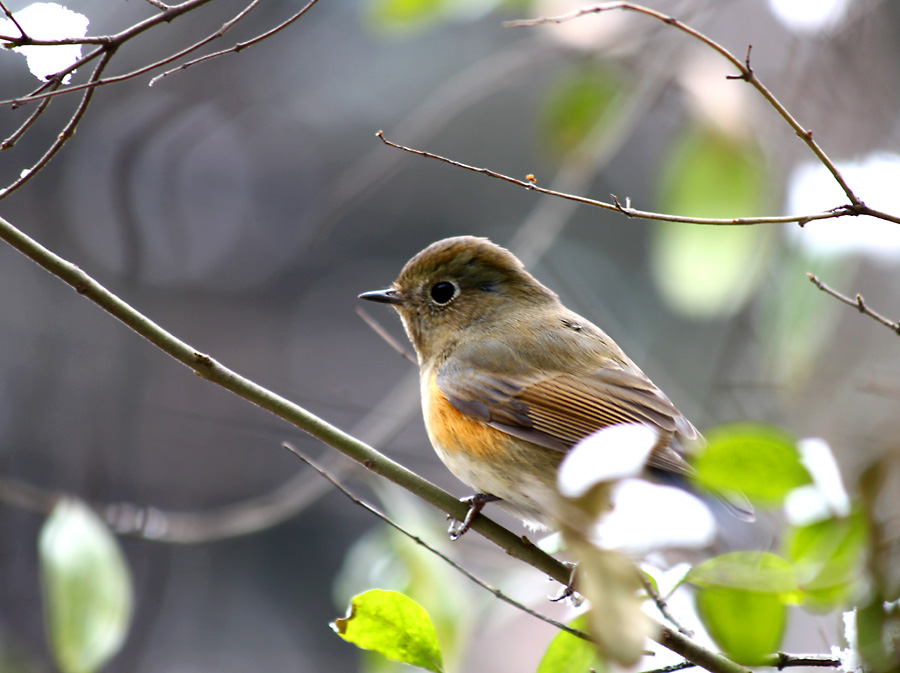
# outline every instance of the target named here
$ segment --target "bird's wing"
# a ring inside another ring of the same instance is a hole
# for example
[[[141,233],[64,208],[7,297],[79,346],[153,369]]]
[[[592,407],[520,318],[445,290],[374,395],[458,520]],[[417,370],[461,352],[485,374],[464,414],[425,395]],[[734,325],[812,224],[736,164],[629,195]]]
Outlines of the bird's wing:
[[[602,428],[623,423],[642,423],[654,428],[660,433],[660,444],[649,460],[649,466],[685,475],[690,469],[679,453],[667,446],[676,433],[689,437],[697,433],[658,388],[642,374],[611,367],[605,367],[580,375],[562,373],[524,377],[511,376],[457,368],[437,374],[437,385],[453,407],[500,430],[552,450],[566,451],[579,441]]]

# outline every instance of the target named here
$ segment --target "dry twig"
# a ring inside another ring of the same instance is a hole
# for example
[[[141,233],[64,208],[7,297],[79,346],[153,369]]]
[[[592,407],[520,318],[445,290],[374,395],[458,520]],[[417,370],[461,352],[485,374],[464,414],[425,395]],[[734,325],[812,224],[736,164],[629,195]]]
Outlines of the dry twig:
[[[896,321],[892,321],[871,309],[865,302],[861,294],[856,294],[855,298],[851,298],[833,289],[820,280],[817,276],[811,273],[807,273],[807,276],[814,285],[824,292],[844,303],[855,308],[861,313],[870,317],[900,335],[900,322]]]

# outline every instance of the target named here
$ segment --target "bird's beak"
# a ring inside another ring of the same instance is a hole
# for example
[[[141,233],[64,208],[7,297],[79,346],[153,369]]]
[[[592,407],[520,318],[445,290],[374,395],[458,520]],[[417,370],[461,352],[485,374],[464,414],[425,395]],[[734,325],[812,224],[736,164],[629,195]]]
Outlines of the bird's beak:
[[[403,298],[392,288],[382,290],[366,292],[359,295],[359,298],[362,299],[379,303],[388,304],[397,306],[403,304]]]

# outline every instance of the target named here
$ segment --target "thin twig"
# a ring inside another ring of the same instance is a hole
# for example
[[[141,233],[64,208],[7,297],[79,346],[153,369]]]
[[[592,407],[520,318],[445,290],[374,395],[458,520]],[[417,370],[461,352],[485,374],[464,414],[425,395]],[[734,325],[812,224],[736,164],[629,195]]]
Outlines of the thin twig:
[[[177,58],[192,52],[213,41],[224,36],[229,31],[260,3],[261,0],[252,0],[249,4],[228,21],[221,26],[218,30],[183,50],[175,57]],[[153,86],[157,80],[164,76],[166,72],[151,79],[148,86]],[[188,66],[184,64],[168,72],[171,72]]]
[[[240,42],[229,48],[203,56],[188,62],[154,77],[149,83],[151,86],[164,77],[197,64],[222,56],[229,53],[237,53],[274,35],[289,26],[304,15],[319,0],[310,0],[306,5],[293,15],[278,25],[266,31],[247,41]]]
[[[672,673],[694,667],[697,665],[689,661],[684,661],[679,663],[666,666],[642,672],[643,673]]]
[[[77,126],[84,115],[93,97],[95,89],[87,89],[84,94],[81,101],[72,116],[43,156],[30,168],[23,171],[17,179],[7,187],[0,190],[0,199],[4,198],[22,186],[32,178],[51,160],[73,135]],[[116,51],[113,49],[106,52],[98,63],[90,79],[98,79]]]
[[[594,642],[590,635],[578,629],[571,627],[532,609],[504,594],[501,590],[487,583],[460,565],[451,558],[401,526],[387,515],[353,494],[335,478],[289,443],[284,442],[283,446],[323,477],[354,503],[362,507],[417,544],[438,557],[454,569],[479,586],[508,604],[524,612],[576,637],[590,642]]]
[[[779,671],[789,667],[827,667],[836,668],[841,665],[841,661],[828,655],[807,654],[802,655],[779,652],[773,655],[769,659],[765,664],[777,668]]]
[[[643,586],[648,595],[654,602],[661,615],[675,627],[681,633],[687,637],[693,638],[694,634],[692,630],[682,625],[671,613],[665,600],[659,593],[645,575],[642,571],[640,575]]]
[[[355,311],[377,335],[381,337],[385,342],[399,354],[413,364],[417,365],[418,363],[415,357],[406,349],[391,335],[367,312],[362,307],[356,306]]]
[[[856,294],[855,298],[851,298],[833,289],[820,280],[817,276],[811,273],[807,273],[807,276],[814,285],[821,290],[842,302],[857,309],[861,313],[870,317],[900,335],[900,322],[892,321],[871,309],[865,302],[861,294]]]
[[[613,195],[613,202],[609,203],[540,187],[536,183],[526,180],[521,180],[484,168],[475,167],[432,153],[400,145],[385,138],[381,130],[375,134],[388,146],[427,158],[434,159],[461,168],[513,184],[535,192],[581,203],[620,213],[632,218],[717,226],[739,226],[770,223],[804,223],[815,220],[831,219],[856,214],[854,207],[850,205],[842,206],[823,212],[806,215],[736,218],[701,218],[643,211],[631,207],[628,199],[624,205]]]
[[[0,151],[10,149],[25,133],[43,113],[47,108],[52,100],[51,98],[44,98],[36,108],[22,124],[13,133],[0,143]],[[62,80],[56,79],[51,82],[51,88],[58,88]]]
[[[12,12],[6,6],[5,2],[0,2],[0,6],[3,12],[19,31],[22,38],[26,38],[27,36],[23,28],[17,20]]]
[[[649,16],[680,30],[710,47],[734,65],[741,74],[735,78],[744,80],[756,89],[787,123],[829,171],[840,186],[849,200],[851,208],[859,208],[865,205],[853,192],[836,166],[815,141],[811,130],[806,130],[756,76],[750,65],[750,52],[749,48],[745,61],[741,60],[724,47],[699,31],[671,16],[647,7],[629,2],[609,2],[574,11],[560,16],[506,22],[505,26],[532,26],[549,23],[563,23],[586,15],[615,10],[631,11]]]
[[[83,90],[82,98],[73,115],[41,158],[29,168],[22,171],[19,177],[4,189],[0,189],[0,199],[12,193],[36,175],[56,154],[73,134],[93,96],[93,91],[100,86],[130,79],[168,64],[188,54],[224,34],[262,1],[253,0],[215,33],[201,41],[153,63],[125,74],[106,78],[101,76],[118,48],[128,40],[163,22],[168,22],[185,13],[201,6],[210,0],[186,0],[179,5],[171,6],[155,0],[147,0],[163,11],[154,17],[141,21],[114,35],[50,40],[33,39],[22,30],[5,5],[0,2],[0,9],[9,16],[22,33],[20,37],[0,36],[0,42],[6,42],[4,46],[94,44],[99,47],[55,74],[31,93],[23,97],[0,101],[0,105],[8,105],[14,109],[31,101],[40,101],[38,108],[0,146],[0,151],[10,148],[22,137],[47,108],[49,101],[57,96]],[[245,43],[241,43],[228,51],[239,51],[282,30],[304,15],[318,0],[311,0],[291,17],[274,28]],[[81,84],[62,87],[63,79],[95,60],[99,59],[88,81]]]
[[[0,42],[2,42],[4,48],[11,49],[26,46],[52,46],[75,45],[102,45],[107,46],[113,41],[111,37],[107,36],[97,36],[75,37],[44,39],[25,36],[17,37],[0,34]]]

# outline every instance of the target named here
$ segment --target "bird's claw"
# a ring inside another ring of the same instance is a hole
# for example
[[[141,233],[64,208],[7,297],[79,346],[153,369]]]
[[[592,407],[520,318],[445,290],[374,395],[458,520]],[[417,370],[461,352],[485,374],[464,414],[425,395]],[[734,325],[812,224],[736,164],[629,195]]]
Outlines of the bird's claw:
[[[568,583],[560,591],[556,596],[549,598],[553,602],[558,602],[569,601],[573,607],[578,607],[584,600],[582,596],[577,593],[576,586],[577,564],[573,563],[566,563],[570,568],[570,574]]]
[[[454,541],[458,539],[469,530],[474,520],[482,510],[486,504],[499,500],[500,498],[490,494],[478,493],[460,500],[470,507],[466,515],[462,521],[454,519],[451,523],[448,532],[450,539]]]

